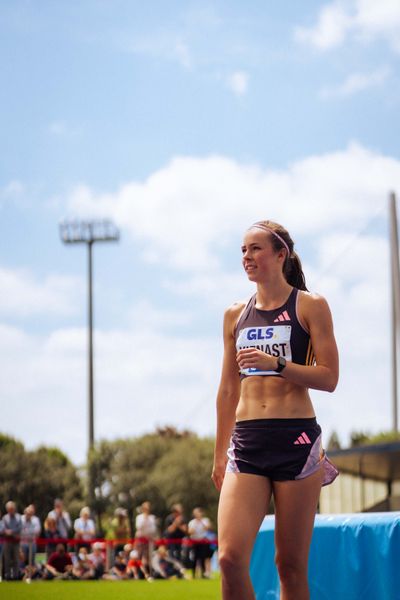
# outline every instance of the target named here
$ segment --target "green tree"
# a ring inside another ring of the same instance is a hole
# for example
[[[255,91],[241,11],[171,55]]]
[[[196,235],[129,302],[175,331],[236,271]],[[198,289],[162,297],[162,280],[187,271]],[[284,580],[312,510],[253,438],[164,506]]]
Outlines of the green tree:
[[[374,434],[365,432],[351,432],[351,445],[352,447],[368,445],[393,442],[400,441],[400,433],[393,430],[386,431],[382,431]]]
[[[75,516],[82,505],[82,485],[76,468],[62,451],[57,448],[49,448],[42,446],[32,451],[27,451],[22,443],[4,435],[0,435],[0,500],[2,511],[6,500],[13,499],[17,504],[20,512],[29,504],[34,503],[39,517],[43,520],[51,508],[56,497],[63,498],[66,508]]]
[[[217,500],[217,495],[210,478],[213,455],[213,439],[201,439],[194,433],[187,431],[180,432],[172,427],[165,427],[153,433],[130,439],[98,442],[90,455],[91,467],[95,482],[97,510],[109,518],[116,507],[121,506],[127,508],[133,526],[136,508],[145,500],[151,501],[153,511],[162,521],[169,511],[171,504],[178,501],[182,502],[188,515],[195,506],[202,505],[215,523]],[[107,526],[103,518],[103,527]]]

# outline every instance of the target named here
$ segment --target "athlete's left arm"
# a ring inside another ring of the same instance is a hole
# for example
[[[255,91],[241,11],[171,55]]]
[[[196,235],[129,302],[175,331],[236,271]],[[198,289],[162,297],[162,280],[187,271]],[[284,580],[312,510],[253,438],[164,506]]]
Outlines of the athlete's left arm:
[[[316,361],[315,366],[305,366],[289,362],[281,374],[283,378],[296,384],[315,389],[332,392],[335,390],[338,381],[339,371],[339,362],[337,346],[334,335],[332,317],[327,301],[321,296],[314,294],[302,293],[299,305],[299,315],[309,330],[312,346]]]

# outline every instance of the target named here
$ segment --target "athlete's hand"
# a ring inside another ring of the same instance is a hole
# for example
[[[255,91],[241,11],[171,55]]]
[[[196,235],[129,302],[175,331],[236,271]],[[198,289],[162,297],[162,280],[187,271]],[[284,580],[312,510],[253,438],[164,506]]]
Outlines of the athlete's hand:
[[[214,484],[218,491],[222,490],[221,489],[225,473],[227,461],[226,455],[223,460],[219,461],[214,461],[214,463],[211,478]]]
[[[254,368],[265,371],[275,370],[278,366],[277,362],[277,358],[270,355],[261,350],[254,348],[245,348],[238,351],[236,358],[238,364],[241,369]]]

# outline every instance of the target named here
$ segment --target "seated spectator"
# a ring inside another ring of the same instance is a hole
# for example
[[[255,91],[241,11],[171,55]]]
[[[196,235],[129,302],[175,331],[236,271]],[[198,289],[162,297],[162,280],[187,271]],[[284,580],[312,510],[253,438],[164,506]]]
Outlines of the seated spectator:
[[[74,521],[75,538],[81,541],[88,542],[95,538],[96,530],[94,521],[90,517],[90,511],[89,507],[83,507],[80,512],[80,517]],[[91,546],[88,544],[81,544],[87,548]]]
[[[207,577],[205,563],[207,557],[209,557],[209,544],[205,542],[207,531],[212,527],[209,519],[205,517],[201,508],[198,507],[193,510],[193,519],[189,522],[188,526],[190,538],[194,542],[193,547],[193,567],[192,565],[193,578],[195,578],[197,565],[198,567],[199,565],[201,577]]]
[[[154,553],[152,559],[152,568],[156,578],[163,579],[168,579],[172,577],[185,578],[185,573],[183,567],[177,560],[169,556],[167,548],[161,544]]]
[[[113,565],[109,572],[104,575],[102,579],[115,580],[123,580],[128,578],[127,571],[127,563],[128,561],[125,554],[123,550],[116,554]]]
[[[88,554],[87,547],[83,546],[79,548],[78,554],[73,557],[73,563],[72,574],[74,579],[84,580],[93,579],[95,578],[95,571],[93,566],[90,560]]]
[[[122,549],[122,551],[118,552],[115,557],[114,564],[112,570],[113,575],[118,579],[127,579],[127,563],[128,561],[125,553]]]
[[[137,550],[132,550],[129,555],[129,559],[127,565],[127,574],[128,578],[138,579],[142,579],[146,578],[147,579],[149,575],[143,567],[143,562],[139,559],[139,555]]]
[[[168,543],[168,548],[170,556],[181,562],[182,552],[182,540],[188,533],[188,525],[183,513],[183,508],[181,504],[177,503],[172,506],[171,513],[166,517],[165,524],[164,537],[170,540],[175,540]]]
[[[48,514],[48,518],[55,519],[59,538],[62,538],[68,540],[71,528],[71,520],[70,516],[68,512],[64,510],[63,505],[63,501],[58,498],[54,500],[54,508]]]
[[[56,547],[59,542],[50,540],[58,540],[60,536],[57,526],[56,521],[53,517],[48,516],[44,523],[44,537],[50,541],[46,545],[46,554],[48,559],[51,554],[56,551]]]
[[[28,564],[32,566],[35,562],[36,550],[36,538],[39,537],[41,530],[41,526],[39,518],[35,514],[35,506],[32,504],[25,508],[24,513],[21,518],[22,522],[21,537],[21,546]]]
[[[68,552],[66,552],[63,542],[56,545],[56,551],[51,554],[45,566],[44,579],[68,579],[72,577],[72,572],[73,566],[71,557]]]
[[[94,579],[101,579],[104,574],[105,570],[105,559],[103,549],[104,544],[101,542],[95,542],[92,546],[92,550],[88,557],[93,567],[94,571]]]
[[[4,562],[4,575],[6,580],[15,580],[19,578],[19,560],[20,538],[22,523],[21,515],[16,510],[16,504],[12,501],[8,501],[5,506],[6,508],[6,514],[2,517],[3,527],[3,535],[5,539],[3,548]]]

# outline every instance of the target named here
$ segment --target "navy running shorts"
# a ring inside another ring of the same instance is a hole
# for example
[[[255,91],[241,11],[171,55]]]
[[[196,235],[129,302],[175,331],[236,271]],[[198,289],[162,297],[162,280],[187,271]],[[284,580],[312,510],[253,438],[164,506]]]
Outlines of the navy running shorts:
[[[314,417],[310,418],[291,418],[253,419],[236,422],[231,438],[230,446],[227,452],[228,460],[226,472],[233,473],[244,473],[264,476],[274,481],[299,480],[313,474],[322,466],[324,474],[323,485],[331,484],[339,473],[336,467],[331,463],[322,447],[322,441],[321,428]]]

